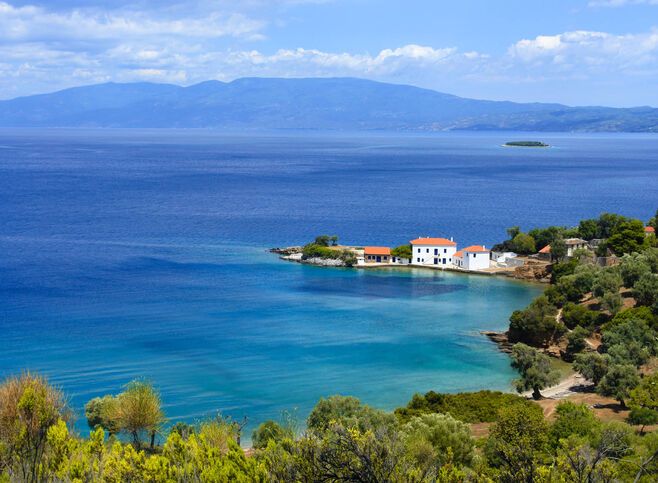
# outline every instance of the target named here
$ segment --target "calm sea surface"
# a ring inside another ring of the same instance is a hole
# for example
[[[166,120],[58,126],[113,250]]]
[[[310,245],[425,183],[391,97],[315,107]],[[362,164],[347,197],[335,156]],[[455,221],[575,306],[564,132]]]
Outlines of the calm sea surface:
[[[503,329],[512,310],[525,306],[541,289],[507,280],[424,271],[365,271],[314,268],[285,263],[265,251],[266,247],[303,243],[319,233],[339,234],[344,243],[399,245],[419,235],[453,236],[460,244],[493,243],[505,237],[505,227],[517,224],[525,229],[549,223],[569,224],[607,210],[648,219],[658,206],[658,137],[633,135],[517,135],[508,133],[415,135],[281,134],[228,135],[205,131],[0,130],[0,376],[27,369],[41,371],[66,390],[78,412],[89,398],[119,391],[131,378],[148,377],[161,389],[170,420],[192,420],[219,412],[239,419],[247,415],[252,425],[295,408],[302,419],[318,398],[336,393],[356,395],[372,405],[388,409],[405,403],[414,392],[473,390],[483,388],[508,389],[513,376],[507,358],[478,333],[479,329]],[[541,139],[555,146],[550,149],[515,149],[499,147],[503,142],[514,139]]]

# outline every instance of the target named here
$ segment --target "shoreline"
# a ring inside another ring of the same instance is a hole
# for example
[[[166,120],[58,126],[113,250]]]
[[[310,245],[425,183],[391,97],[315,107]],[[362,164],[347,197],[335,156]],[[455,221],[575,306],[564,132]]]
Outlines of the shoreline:
[[[471,270],[455,267],[436,267],[429,265],[386,263],[373,263],[358,265],[348,265],[337,259],[316,258],[302,259],[302,246],[290,246],[288,247],[277,247],[268,249],[268,252],[278,255],[280,260],[313,266],[335,268],[363,269],[367,270],[380,269],[422,269],[434,271],[457,273],[468,275],[473,275],[503,277],[527,283],[532,283],[544,285],[550,283],[550,264],[528,259],[524,265],[517,267],[495,267],[485,270]],[[341,247],[345,249],[356,249],[356,247]]]

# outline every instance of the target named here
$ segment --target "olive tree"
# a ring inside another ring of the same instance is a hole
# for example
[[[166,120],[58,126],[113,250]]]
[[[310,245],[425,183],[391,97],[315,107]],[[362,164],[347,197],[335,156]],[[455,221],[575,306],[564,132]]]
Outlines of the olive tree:
[[[550,359],[546,355],[541,353],[535,349],[519,342],[512,347],[512,366],[519,372],[521,377],[515,381],[516,388],[518,392],[533,390],[532,395],[535,400],[542,398],[540,390],[555,384],[559,379],[559,373],[551,368]]]

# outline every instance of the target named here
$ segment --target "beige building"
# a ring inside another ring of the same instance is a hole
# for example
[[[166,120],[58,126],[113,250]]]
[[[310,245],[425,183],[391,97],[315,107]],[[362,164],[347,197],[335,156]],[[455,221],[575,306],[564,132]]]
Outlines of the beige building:
[[[364,261],[366,264],[373,263],[391,263],[391,249],[387,247],[364,247]]]

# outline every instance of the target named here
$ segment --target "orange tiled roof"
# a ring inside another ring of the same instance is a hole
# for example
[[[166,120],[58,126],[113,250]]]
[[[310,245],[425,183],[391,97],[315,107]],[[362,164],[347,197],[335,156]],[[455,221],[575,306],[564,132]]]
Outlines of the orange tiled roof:
[[[434,238],[428,237],[426,238],[420,238],[410,241],[411,245],[422,245],[443,246],[456,246],[456,243],[448,239],[444,238]]]
[[[655,228],[650,226],[646,226],[648,227],[645,227],[645,232],[648,233],[655,233]]]
[[[459,250],[461,251],[457,251],[453,256],[453,258],[463,258],[463,251]]]
[[[464,252],[468,252],[472,253],[474,252],[478,253],[483,252],[490,252],[490,250],[486,249],[484,246],[480,245],[474,245],[463,249]]]
[[[551,246],[549,245],[547,245],[538,252],[542,254],[547,254],[551,253]]]
[[[387,247],[365,247],[364,250],[364,254],[367,255],[378,255],[380,256],[385,255],[390,255],[391,253],[391,249]]]

